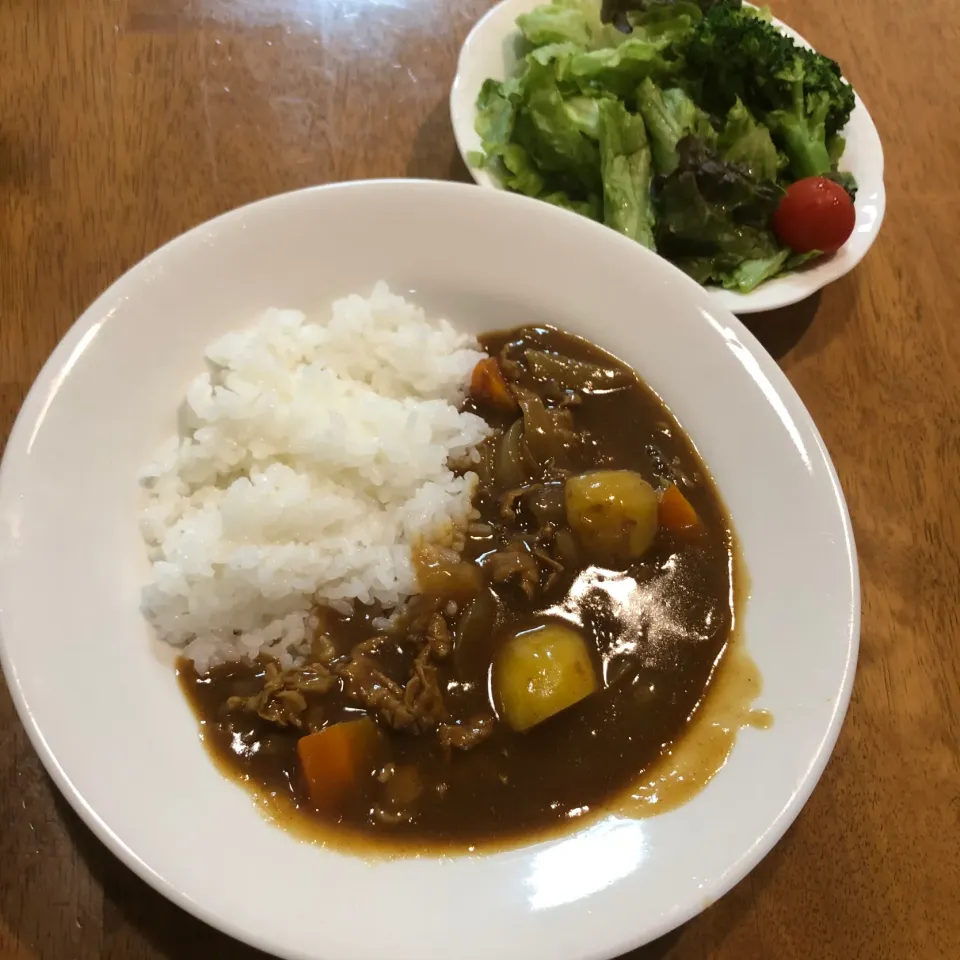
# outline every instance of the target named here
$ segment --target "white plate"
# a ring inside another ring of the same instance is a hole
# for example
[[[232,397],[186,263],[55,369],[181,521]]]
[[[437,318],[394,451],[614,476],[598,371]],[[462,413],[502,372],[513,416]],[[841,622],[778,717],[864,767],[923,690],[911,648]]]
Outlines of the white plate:
[[[158,890],[208,923],[282,957],[330,960],[583,960],[615,956],[685,921],[728,890],[772,847],[806,801],[832,749],[849,699],[860,627],[858,574],[848,516],[832,465],[809,415],[779,369],[741,324],[696,284],[658,257],[598,224],[536,201],[453,183],[404,181],[346,184],[283,195],[234,211],[189,232],[141,262],[91,306],[57,347],[30,392],[10,437],[0,472],[0,627],[3,670],[29,737],[58,787],[106,845]],[[175,410],[208,342],[274,305],[322,311],[335,295],[368,290],[379,277],[471,330],[545,321],[587,336],[629,361],[666,400],[711,467],[734,520],[753,584],[744,622],[747,645],[764,675],[763,705],[776,716],[772,731],[744,730],[726,767],[692,803],[642,823],[608,819],[569,837],[487,856],[370,862],[302,843],[263,821],[242,789],[222,778],[198,742],[196,722],[138,612],[138,590],[148,570],[139,536],[137,471],[175,424]]]
[[[847,142],[841,166],[855,174],[859,187],[855,203],[856,223],[853,235],[836,255],[802,271],[775,278],[748,294],[712,287],[708,288],[714,302],[738,314],[754,313],[783,307],[799,301],[848,273],[861,261],[876,238],[884,215],[886,199],[883,180],[884,162],[879,135],[862,100],[857,95],[855,108],[844,132]],[[482,186],[502,189],[498,180],[487,170],[473,166],[469,159],[470,153],[481,150],[481,142],[474,128],[477,95],[486,78],[502,80],[513,73],[517,60],[518,43],[522,38],[516,26],[516,17],[541,5],[547,0],[502,0],[475,25],[462,47],[450,98],[452,125],[460,153],[474,180]],[[805,46],[812,46],[792,29],[774,18],[776,26]]]

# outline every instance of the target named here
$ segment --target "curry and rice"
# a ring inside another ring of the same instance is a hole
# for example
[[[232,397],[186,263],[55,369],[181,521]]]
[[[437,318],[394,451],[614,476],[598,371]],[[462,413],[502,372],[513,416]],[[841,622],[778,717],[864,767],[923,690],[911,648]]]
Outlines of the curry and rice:
[[[228,335],[207,350],[212,370],[189,387],[179,435],[144,473],[149,500],[142,522],[154,569],[142,605],[161,638],[182,649],[178,672],[210,750],[243,782],[290,799],[305,818],[378,841],[450,846],[507,840],[600,812],[685,732],[730,641],[734,617],[734,542],[723,507],[694,449],[668,411],[628,367],[582,339],[539,326],[469,338],[379,285],[368,300],[355,295],[334,303],[328,323],[308,323],[300,312],[271,310],[252,329]]]

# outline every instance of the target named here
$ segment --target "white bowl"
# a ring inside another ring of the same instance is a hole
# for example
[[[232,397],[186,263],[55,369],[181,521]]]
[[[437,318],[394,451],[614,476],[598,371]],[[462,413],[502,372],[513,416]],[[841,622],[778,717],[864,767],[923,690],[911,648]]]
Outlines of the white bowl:
[[[857,95],[855,108],[844,132],[847,142],[841,166],[855,174],[859,187],[855,203],[856,222],[853,234],[841,250],[834,256],[800,271],[775,278],[746,295],[716,287],[707,287],[714,302],[738,314],[752,313],[776,309],[802,300],[851,271],[863,258],[876,238],[884,215],[886,199],[883,180],[884,160],[878,132],[862,100]],[[461,49],[456,76],[450,93],[450,106],[453,131],[463,160],[475,181],[482,186],[502,189],[500,182],[488,170],[474,166],[470,160],[470,154],[481,150],[481,141],[475,130],[476,99],[483,82],[488,78],[503,80],[514,72],[521,35],[516,26],[516,17],[541,5],[547,0],[502,0],[475,25]],[[806,47],[812,46],[792,29],[774,18],[778,27]]]
[[[610,957],[664,933],[717,899],[757,863],[787,828],[813,789],[834,744],[850,695],[859,631],[858,574],[849,520],[834,470],[810,417],[780,370],[742,325],[703,290],[663,260],[606,228],[544,203],[457,184],[403,181],[346,184],[281,195],[226,214],[164,246],[120,279],[87,310],[53,353],[23,404],[0,469],[0,627],[3,669],[28,735],[57,786],[105,844],[144,879],[184,908],[234,936],[284,957],[320,960],[520,960],[535,956],[564,960]],[[176,408],[211,339],[251,322],[270,304],[320,311],[336,296],[369,289],[379,277],[471,330],[545,321],[587,336],[629,361],[670,406],[709,464],[731,512],[753,585],[743,621],[747,646],[764,676],[761,704],[775,715],[772,731],[744,730],[724,770],[687,805],[648,821],[605,819],[570,836],[490,855],[369,861],[307,844],[263,821],[245,791],[222,777],[198,741],[196,723],[168,664],[157,657],[137,603],[147,566],[138,531],[138,470],[174,425]]]

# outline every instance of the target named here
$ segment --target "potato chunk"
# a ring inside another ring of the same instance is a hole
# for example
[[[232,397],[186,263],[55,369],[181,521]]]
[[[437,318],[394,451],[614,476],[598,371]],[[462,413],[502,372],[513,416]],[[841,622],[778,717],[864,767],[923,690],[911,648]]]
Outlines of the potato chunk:
[[[433,544],[419,544],[412,549],[411,558],[421,593],[432,596],[457,600],[469,599],[477,595],[482,587],[482,573],[476,564],[462,560],[459,554],[454,550]]]
[[[637,473],[626,470],[608,470],[587,473],[567,479],[565,483],[565,503],[567,520],[585,547],[595,553],[618,560],[627,560],[641,556],[652,544],[659,529],[658,512],[658,497],[652,486]]]
[[[557,624],[546,624],[515,635],[504,645],[494,663],[493,676],[493,691],[500,716],[515,731],[525,731],[583,699],[598,688],[598,680],[583,637],[573,629]]]

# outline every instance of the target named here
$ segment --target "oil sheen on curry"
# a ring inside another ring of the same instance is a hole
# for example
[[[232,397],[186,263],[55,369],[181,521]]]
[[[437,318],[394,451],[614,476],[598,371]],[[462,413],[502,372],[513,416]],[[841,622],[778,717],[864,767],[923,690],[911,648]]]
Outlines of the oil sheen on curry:
[[[413,553],[421,592],[390,622],[368,607],[346,617],[320,607],[311,648],[302,665],[284,671],[274,661],[226,664],[199,676],[186,659],[179,663],[180,680],[202,725],[202,737],[221,765],[255,792],[296,810],[297,828],[315,826],[328,839],[367,841],[387,847],[460,848],[511,842],[570,826],[610,808],[684,733],[701,704],[732,635],[736,595],[734,541],[724,508],[702,463],[666,408],[629,368],[584,340],[541,326],[481,337],[489,358],[476,366],[466,405],[495,429],[476,457],[455,467],[480,476],[473,520],[454,549],[423,545]]]

